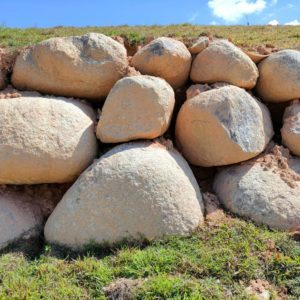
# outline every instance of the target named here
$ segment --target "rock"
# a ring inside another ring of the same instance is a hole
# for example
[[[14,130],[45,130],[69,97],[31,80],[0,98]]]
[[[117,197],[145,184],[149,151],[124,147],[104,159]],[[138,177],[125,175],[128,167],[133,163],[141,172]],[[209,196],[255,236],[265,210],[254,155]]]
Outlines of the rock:
[[[117,146],[104,155],[83,173],[62,199],[48,220],[45,227],[45,237],[48,242],[69,247],[75,249],[80,249],[85,245],[92,241],[96,243],[113,243],[128,239],[138,239],[142,237],[150,239],[167,235],[187,235],[203,222],[203,205],[200,190],[189,166],[179,153],[171,146],[148,142],[134,142]]]
[[[243,161],[251,158],[262,152],[273,136],[273,130],[269,112],[265,106],[254,98],[243,89],[233,86],[227,86],[207,91],[186,101],[181,108],[178,115],[176,123],[176,140],[179,148],[188,161],[192,164],[206,167],[227,165]]]
[[[154,40],[142,48],[133,56],[132,65],[143,74],[152,75],[163,78],[175,89],[184,85],[188,78],[191,65],[191,54],[183,43],[174,39],[165,37],[161,37]]]
[[[43,227],[43,223],[53,210],[55,206],[62,197],[67,187],[66,185],[38,185],[34,186],[0,186],[0,250],[12,245],[19,246],[18,243],[22,242],[21,248],[25,246],[25,241],[29,241],[38,238],[42,231]]]
[[[300,156],[300,100],[295,100],[290,106],[286,108],[283,119],[283,126],[281,130],[282,140],[284,145],[288,147],[291,152],[296,155]]]
[[[281,230],[291,230],[300,224],[300,158],[294,159],[290,158],[287,151],[277,146],[270,152],[252,160],[238,165],[225,168],[216,176],[214,184],[214,189],[218,195],[219,199],[228,210],[240,216],[247,217],[260,224],[265,224],[273,228]]]
[[[189,50],[191,54],[197,54],[201,52],[206,48],[208,47],[210,41],[208,37],[204,36],[202,36],[187,50]]]
[[[250,58],[255,64],[257,64],[270,55],[268,54],[260,54],[256,52],[248,51],[244,51]]]
[[[98,99],[106,97],[115,82],[125,75],[127,66],[127,58],[126,49],[118,42],[102,34],[94,33],[90,33],[82,36],[62,37],[52,38],[42,42],[22,52],[18,57],[13,70],[12,82],[15,87],[21,90],[34,90],[49,94],[90,99]]]
[[[258,94],[264,101],[269,102],[284,102],[299,98],[300,98],[300,52],[295,50],[283,50],[272,54],[267,58],[262,61],[258,66],[260,75],[258,80],[256,89]]]
[[[2,99],[0,102],[0,110],[1,114],[0,123],[0,184],[27,184],[50,183],[60,183],[73,181],[93,160],[96,156],[97,152],[97,141],[94,131],[95,114],[90,106],[78,100],[64,98],[46,97],[42,97],[37,93],[23,92],[22,97],[9,99]]]
[[[97,136],[102,142],[109,143],[124,142],[137,139],[153,139],[164,134],[168,128],[170,123],[175,102],[174,92],[170,85],[165,80],[155,77],[143,75],[143,76],[126,77],[118,81],[109,94],[104,104],[97,128]]]
[[[238,48],[231,43],[225,40],[217,40],[210,43],[209,46],[196,56],[193,62],[190,76],[193,82],[204,83],[227,82],[246,89],[252,89],[255,85],[259,74],[255,63],[244,53]]]
[[[186,99],[189,99],[194,97],[200,94],[209,90],[215,89],[230,85],[231,84],[229,84],[225,82],[217,82],[219,83],[209,84],[196,84],[192,85],[187,89],[186,94]]]

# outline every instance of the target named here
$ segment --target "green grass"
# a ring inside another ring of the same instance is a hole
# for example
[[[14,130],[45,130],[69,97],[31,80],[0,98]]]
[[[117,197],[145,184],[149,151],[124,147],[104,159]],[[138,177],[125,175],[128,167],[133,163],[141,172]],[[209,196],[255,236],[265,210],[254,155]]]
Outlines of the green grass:
[[[139,43],[143,42],[144,38],[148,36],[169,36],[182,39],[194,38],[203,35],[211,35],[226,38],[230,38],[237,45],[243,47],[250,47],[265,44],[272,44],[277,47],[282,48],[291,48],[300,49],[300,44],[299,40],[300,34],[300,26],[209,26],[197,26],[189,24],[181,24],[179,25],[157,26],[132,26],[102,27],[83,27],[79,28],[73,27],[64,27],[60,26],[52,28],[41,29],[37,28],[19,29],[0,27],[0,47],[7,47],[18,48],[33,44],[52,37],[76,35],[81,35],[90,32],[98,32],[103,33],[109,36],[122,36],[127,37],[130,43]]]
[[[285,233],[275,232],[242,220],[232,219],[231,221],[212,227],[205,227],[189,237],[176,237],[165,240],[148,242],[142,246],[127,245],[119,246],[108,252],[98,251],[97,248],[83,255],[60,258],[54,256],[50,246],[45,246],[42,254],[34,259],[30,259],[19,253],[10,253],[2,255],[0,259],[0,299],[106,299],[103,288],[121,278],[131,279],[139,284],[132,288],[131,295],[133,299],[222,299],[226,298],[237,299],[253,299],[245,291],[251,280],[259,279],[266,280],[270,283],[270,293],[274,296],[280,293],[285,293],[289,295],[289,299],[300,299],[300,244],[294,241]]]

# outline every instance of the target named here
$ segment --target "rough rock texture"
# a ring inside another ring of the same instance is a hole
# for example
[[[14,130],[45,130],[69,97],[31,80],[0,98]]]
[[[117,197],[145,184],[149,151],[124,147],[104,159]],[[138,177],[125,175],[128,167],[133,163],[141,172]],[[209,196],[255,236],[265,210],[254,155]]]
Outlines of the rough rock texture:
[[[197,54],[201,52],[206,48],[208,47],[210,41],[208,37],[202,36],[203,37],[199,37],[199,38],[189,49],[190,53],[193,54]]]
[[[24,92],[22,97],[10,99],[4,99],[0,101],[0,110],[1,114],[0,123],[0,184],[22,184],[55,183],[69,182],[75,180],[78,175],[91,163],[96,156],[97,152],[97,141],[94,131],[95,114],[90,106],[80,101],[72,99],[49,97],[42,97],[37,93]]]
[[[175,102],[175,97],[174,92],[170,85],[165,80],[155,77],[144,75],[124,78],[118,81],[109,94],[105,102],[97,128],[97,137],[103,142],[109,143],[124,142],[137,139],[153,139],[164,134],[168,128],[170,123]]]
[[[187,89],[186,94],[186,99],[189,99],[194,97],[200,94],[201,93],[214,89],[215,89],[230,85],[231,84],[229,84],[225,82],[216,82],[218,83],[210,84],[196,84],[192,85]]]
[[[210,90],[188,100],[184,103],[179,112],[176,123],[176,138],[179,148],[190,163],[201,166],[219,166],[231,164],[243,161],[251,158],[262,152],[273,136],[273,130],[269,112],[265,106],[259,102],[243,89],[233,86],[226,86],[221,88]]]
[[[238,48],[231,43],[225,40],[217,40],[210,43],[208,47],[198,54],[194,60],[192,65],[190,77],[195,82],[204,83],[227,82],[240,87],[248,89],[252,89],[255,85],[258,77],[258,70],[254,62],[244,53]]]
[[[286,150],[277,146],[269,153],[247,162],[231,167],[225,168],[215,177],[214,188],[224,206],[232,212],[244,217],[250,218],[256,222],[268,225],[271,227],[282,230],[292,230],[300,225],[300,158],[290,158]]]
[[[295,100],[290,106],[286,108],[283,119],[283,126],[281,130],[282,140],[284,145],[286,145],[293,154],[300,156],[300,100]]]
[[[64,37],[52,38],[42,42],[22,52],[18,57],[13,70],[12,82],[15,87],[21,90],[35,90],[45,93],[73,97],[96,99],[106,97],[110,90],[117,80],[125,75],[127,66],[127,58],[126,49],[119,43],[104,35],[95,33],[90,33],[82,36]]]
[[[256,89],[259,95],[264,101],[271,102],[283,102],[295,99],[300,98],[300,52],[295,50],[283,50],[272,54],[258,65],[260,75],[258,80]]]
[[[188,78],[190,70],[192,57],[186,46],[182,42],[166,37],[162,37],[154,40],[139,50],[132,58],[132,65],[143,74],[154,75],[165,79],[173,88],[177,88],[183,85]]]
[[[92,241],[99,243],[107,242],[112,243],[128,238],[133,239],[144,237],[148,238],[161,237],[165,235],[186,235],[203,222],[203,206],[200,190],[189,166],[179,153],[170,144],[163,145],[159,143],[141,142],[135,142],[117,146],[103,156],[84,172],[65,195],[48,220],[45,227],[45,236],[47,241],[77,249]]]
[[[67,185],[47,185],[25,186],[2,186],[0,188],[0,250],[14,243],[18,243],[21,240],[27,240],[38,237],[42,230],[44,221],[51,213],[56,205],[62,197],[67,188]]]

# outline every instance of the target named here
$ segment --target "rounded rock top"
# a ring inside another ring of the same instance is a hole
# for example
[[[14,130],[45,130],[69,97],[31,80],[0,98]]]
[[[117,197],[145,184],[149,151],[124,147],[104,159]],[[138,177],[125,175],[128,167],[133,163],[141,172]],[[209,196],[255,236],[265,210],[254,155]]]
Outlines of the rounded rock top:
[[[215,40],[208,45],[208,47],[201,51],[196,57],[193,62],[190,76],[192,81],[199,83],[205,83],[226,82],[239,87],[247,89],[251,89],[255,86],[259,75],[258,70],[254,62],[241,50],[227,40]]]
[[[166,144],[146,142],[132,142],[115,147],[104,155],[83,173],[80,177],[64,196],[48,220],[45,227],[45,236],[47,241],[52,243],[66,246],[76,249],[80,248],[92,241],[100,244],[105,242],[113,243],[126,239],[155,238],[167,235],[186,235],[195,229],[199,224],[203,223],[203,205],[201,193],[195,178],[188,164],[176,150]]]
[[[258,66],[260,75],[256,88],[258,94],[264,101],[269,102],[285,102],[296,99],[300,98],[300,51],[294,50],[283,50],[272,54],[261,62]]]
[[[168,128],[170,123],[175,103],[175,97],[174,92],[170,85],[163,79],[151,76],[143,75],[138,76],[127,77],[118,81],[110,92],[103,107],[97,129],[97,136],[102,142],[109,143],[124,142],[137,139],[154,139],[164,134]]]
[[[24,184],[57,183],[70,182],[76,179],[80,174],[93,160],[97,154],[97,140],[94,131],[95,113],[89,105],[78,100],[72,99],[53,97],[44,97],[36,93],[24,92],[20,98],[2,99],[0,103],[1,118],[0,119],[0,184]]]
[[[273,128],[269,112],[265,106],[244,90],[235,86],[230,85],[206,91],[186,101],[181,108],[178,115],[176,123],[176,140],[179,148],[188,161],[192,164],[205,167],[214,166],[219,166],[237,163],[251,158],[262,152],[273,136]]]
[[[127,58],[127,53],[125,47],[113,39],[102,34],[94,33],[90,33],[82,36],[60,37],[52,38],[39,43],[25,50],[18,56],[13,69],[12,82],[15,87],[21,90],[34,90],[48,94],[52,94],[61,96],[74,97],[98,100],[102,98],[106,97],[115,82],[124,76],[128,65]]]
[[[175,89],[185,84],[189,76],[192,58],[190,53],[183,43],[174,39],[166,37],[161,37],[154,40],[139,50],[132,58],[132,65],[143,74],[157,76],[163,78]]]

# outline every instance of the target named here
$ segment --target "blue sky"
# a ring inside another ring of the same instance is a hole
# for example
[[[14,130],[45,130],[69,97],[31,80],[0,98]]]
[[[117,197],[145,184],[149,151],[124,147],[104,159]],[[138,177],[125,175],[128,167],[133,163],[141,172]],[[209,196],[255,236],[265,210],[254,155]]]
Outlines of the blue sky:
[[[42,0],[0,0],[0,25],[10,27],[49,27],[62,25],[65,26],[86,26],[133,25],[161,25],[183,23],[187,22],[197,24],[220,25],[246,24],[248,18],[250,24],[268,24],[270,21],[273,24],[284,24],[292,22],[292,24],[300,24],[300,0],[210,0],[206,1],[202,0],[106,0],[60,0],[54,0],[50,1]]]

